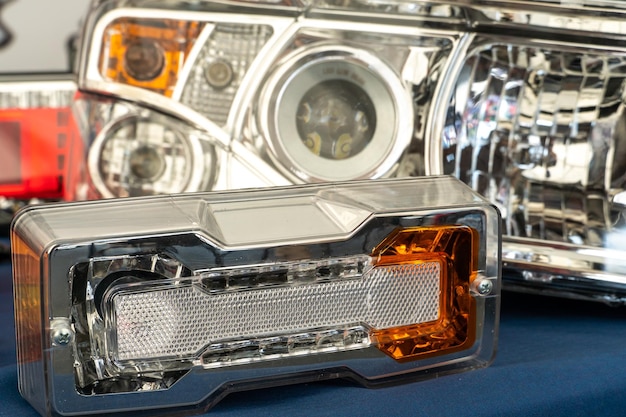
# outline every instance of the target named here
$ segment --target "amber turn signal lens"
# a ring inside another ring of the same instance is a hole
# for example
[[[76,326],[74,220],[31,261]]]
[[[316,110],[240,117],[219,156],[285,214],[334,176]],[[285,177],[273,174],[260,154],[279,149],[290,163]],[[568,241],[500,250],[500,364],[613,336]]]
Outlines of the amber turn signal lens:
[[[15,299],[17,303],[15,311],[17,347],[18,351],[18,360],[20,364],[41,360],[42,356],[42,335],[41,299],[39,295],[42,289],[37,266],[38,260],[37,254],[19,237],[13,235],[12,246],[13,267],[22,271],[22,279],[14,285]]]
[[[378,341],[378,348],[395,359],[400,360],[412,360],[425,355],[437,355],[469,347],[475,342],[475,328],[469,318],[474,308],[474,300],[470,293],[470,284],[477,277],[478,253],[478,234],[472,228],[464,226],[444,226],[442,227],[424,227],[400,230],[389,237],[376,248],[373,254],[377,259],[376,265],[395,265],[399,266],[432,262],[439,264],[440,270],[440,289],[439,318],[434,321],[397,327],[375,332],[375,336]]]
[[[203,25],[197,22],[160,19],[142,19],[122,18],[114,21],[105,29],[100,62],[100,73],[106,80],[146,89],[170,97],[186,58]]]

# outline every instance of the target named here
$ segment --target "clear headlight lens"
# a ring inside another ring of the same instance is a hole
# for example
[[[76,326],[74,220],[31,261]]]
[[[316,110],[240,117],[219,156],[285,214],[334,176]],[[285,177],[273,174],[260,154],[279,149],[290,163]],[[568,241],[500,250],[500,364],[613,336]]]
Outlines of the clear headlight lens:
[[[605,51],[563,42],[555,46],[540,42],[518,41],[505,44],[478,37],[470,48],[454,87],[440,140],[442,173],[455,175],[497,204],[503,214],[505,231],[510,238],[504,245],[505,266],[512,286],[547,287],[555,294],[589,297],[611,302],[621,302],[622,290],[605,291],[607,281],[617,290],[625,283],[626,266],[616,249],[621,249],[622,209],[613,199],[623,191],[626,166],[622,157],[624,136],[624,88],[626,77],[626,54],[618,51]]]
[[[621,254],[623,190],[621,148],[626,27],[621,3],[610,1],[566,5],[547,2],[418,3],[403,1],[322,1],[303,2],[234,2],[228,6],[199,1],[192,11],[157,2],[150,8],[114,1],[103,2],[90,16],[80,72],[80,88],[131,100],[172,116],[209,135],[219,161],[216,184],[231,184],[220,180],[227,171],[242,186],[426,175],[454,174],[499,206],[504,215],[506,266],[512,285],[541,291],[547,284],[557,294],[619,302],[626,299],[626,265]],[[122,36],[129,45],[144,44],[145,54],[110,53],[109,33],[119,22],[133,22],[133,30]],[[232,158],[250,161],[247,175],[237,175],[228,162]],[[153,79],[142,80],[128,72],[129,66],[145,67]],[[115,78],[102,71],[105,67],[121,68]],[[179,66],[171,66],[170,51],[177,51]],[[172,30],[184,38],[170,45]],[[169,85],[160,83],[167,72]]]
[[[210,146],[204,147],[201,141],[190,132],[181,131],[176,125],[168,125],[167,120],[159,123],[154,119],[144,119],[136,117],[131,117],[121,120],[108,128],[98,136],[90,148],[89,161],[90,175],[98,191],[105,197],[121,197],[172,193],[189,190],[193,191],[209,188],[213,180],[209,174],[215,171],[216,160],[214,151]]]
[[[485,366],[493,359],[497,337],[500,281],[500,220],[497,210],[455,178],[438,178],[370,181],[234,192],[116,200],[32,207],[18,214],[12,226],[12,246],[20,393],[43,415],[96,414],[149,410],[153,415],[191,412],[214,405],[228,391],[346,376],[369,386],[423,378]]]

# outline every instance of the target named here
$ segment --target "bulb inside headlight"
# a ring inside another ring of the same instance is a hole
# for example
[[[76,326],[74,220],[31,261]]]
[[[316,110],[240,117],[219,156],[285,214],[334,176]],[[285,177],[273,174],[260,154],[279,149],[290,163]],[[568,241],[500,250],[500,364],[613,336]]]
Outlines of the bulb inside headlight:
[[[390,66],[366,51],[340,45],[320,45],[313,47],[303,47],[283,59],[269,78],[260,96],[262,105],[257,118],[263,136],[268,139],[268,149],[277,167],[295,181],[348,180],[362,178],[376,178],[393,172],[411,140],[413,106],[410,96]]]
[[[344,81],[326,81],[314,86],[304,94],[299,104],[296,123],[299,136],[309,150],[316,155],[329,159],[344,159],[358,154],[369,144],[376,128],[376,116],[372,99],[362,88],[352,82]]]

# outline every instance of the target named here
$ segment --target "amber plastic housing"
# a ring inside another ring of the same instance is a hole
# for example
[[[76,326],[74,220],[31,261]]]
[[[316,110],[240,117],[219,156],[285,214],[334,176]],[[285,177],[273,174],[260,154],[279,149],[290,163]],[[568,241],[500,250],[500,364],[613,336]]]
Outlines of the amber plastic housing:
[[[190,49],[202,28],[203,24],[196,22],[161,19],[144,19],[120,18],[108,25],[104,33],[103,46],[100,59],[100,72],[106,80],[146,89],[169,97],[172,93],[180,72]]]
[[[398,360],[414,360],[417,356],[438,355],[467,348],[475,342],[476,330],[471,318],[475,309],[474,300],[470,293],[470,286],[477,276],[479,237],[475,230],[468,227],[454,226],[428,227],[400,230],[388,238],[377,247],[373,255],[378,258],[376,265],[398,265],[434,261],[441,263],[441,283],[439,316],[436,321],[404,326],[375,332],[379,349]]]
[[[14,290],[15,299],[20,303],[15,309],[16,314],[15,319],[17,324],[16,329],[16,334],[18,350],[18,362],[23,364],[42,360],[42,341],[41,336],[44,331],[41,313],[42,308],[40,295],[42,291],[42,283],[39,279],[39,273],[37,269],[38,259],[37,255],[22,239],[15,237],[12,242],[13,262],[13,268],[23,271],[21,281],[15,283]]]

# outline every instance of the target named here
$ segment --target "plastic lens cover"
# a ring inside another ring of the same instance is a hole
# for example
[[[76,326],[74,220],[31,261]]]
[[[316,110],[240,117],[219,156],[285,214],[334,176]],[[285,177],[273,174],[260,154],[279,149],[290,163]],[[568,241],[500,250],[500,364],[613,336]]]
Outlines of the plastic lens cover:
[[[421,379],[489,365],[496,350],[499,302],[500,220],[498,211],[457,180],[449,177],[389,180],[259,190],[50,205],[25,209],[17,216],[12,229],[12,244],[20,392],[42,415],[99,414],[116,412],[183,413],[211,407],[227,392],[336,377],[351,378],[366,386]]]
[[[181,2],[124,2],[108,0],[92,10],[79,75],[81,89],[125,98],[172,115],[209,133],[216,149],[218,172],[213,190],[224,184],[279,184],[428,175],[455,175],[498,206],[504,218],[504,263],[508,288],[622,304],[626,302],[626,265],[623,254],[626,177],[624,166],[626,65],[624,7],[621,2],[482,1],[478,2],[345,1],[315,0],[308,2],[196,2],[193,9]],[[107,39],[132,17],[134,24],[121,36],[133,51],[141,44],[145,50],[142,75],[132,60],[133,78],[119,61],[128,54],[109,48]],[[166,92],[160,84],[174,67],[166,64],[174,52],[184,58]],[[186,30],[186,40],[173,44],[168,39],[172,31]],[[231,160],[253,161],[240,176]]]

